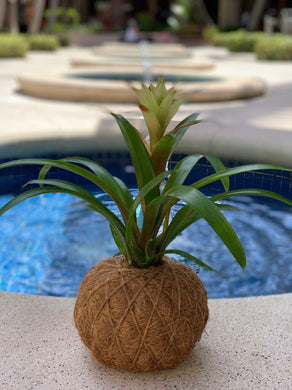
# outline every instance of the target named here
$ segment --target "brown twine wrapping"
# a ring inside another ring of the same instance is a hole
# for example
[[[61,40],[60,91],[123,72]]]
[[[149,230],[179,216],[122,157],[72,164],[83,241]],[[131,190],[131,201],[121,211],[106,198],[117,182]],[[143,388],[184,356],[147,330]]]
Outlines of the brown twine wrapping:
[[[208,318],[207,293],[199,277],[188,267],[181,263],[165,257],[161,265],[142,269],[129,266],[127,261],[124,257],[105,259],[89,271],[80,285],[74,311],[75,324],[84,343],[92,352],[97,361],[107,366],[113,366],[132,371],[151,371],[175,367],[180,361],[188,356],[196,343],[200,339]]]

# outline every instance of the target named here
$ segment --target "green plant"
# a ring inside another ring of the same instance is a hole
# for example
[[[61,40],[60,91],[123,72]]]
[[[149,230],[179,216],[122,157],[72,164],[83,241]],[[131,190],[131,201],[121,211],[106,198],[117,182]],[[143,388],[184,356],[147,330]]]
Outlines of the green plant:
[[[65,47],[70,46],[71,43],[70,38],[65,35],[61,34],[59,35],[57,35],[58,41],[59,39],[59,44],[61,47]]]
[[[41,34],[34,34],[32,35],[27,35],[26,38],[29,44],[29,49],[32,50],[53,51],[55,51],[60,45],[59,38],[53,35]]]
[[[0,215],[16,204],[30,197],[46,193],[57,192],[72,194],[82,199],[89,208],[105,216],[109,222],[115,242],[120,251],[128,260],[130,265],[145,267],[159,263],[165,254],[177,253],[208,269],[212,268],[192,255],[179,250],[167,249],[168,245],[186,228],[203,217],[218,235],[242,268],[246,266],[246,258],[241,243],[231,226],[222,213],[228,206],[217,202],[233,196],[248,195],[266,196],[277,199],[292,205],[291,201],[275,193],[258,189],[229,190],[229,176],[253,170],[274,169],[278,167],[267,164],[258,164],[226,169],[220,160],[213,156],[205,156],[217,172],[188,186],[184,186],[185,179],[201,158],[201,155],[190,155],[181,160],[174,169],[167,171],[167,164],[175,148],[189,127],[198,123],[198,113],[188,116],[170,131],[165,131],[182,102],[182,99],[175,100],[175,89],[166,90],[164,82],[161,78],[156,85],[142,86],[142,90],[135,89],[149,133],[149,144],[137,129],[132,126],[123,116],[113,114],[120,128],[129,150],[135,170],[139,192],[135,200],[123,181],[114,177],[97,163],[80,157],[69,157],[58,160],[36,159],[26,159],[7,162],[0,165],[1,169],[23,164],[32,164],[43,165],[38,178],[25,184],[39,186],[18,195],[0,210]],[[121,214],[120,218],[107,209],[98,199],[85,189],[75,184],[61,180],[47,179],[46,176],[51,166],[68,171],[87,179],[106,192],[116,203]],[[225,190],[209,199],[199,189],[220,179]],[[171,220],[170,213],[172,208],[180,200],[186,203]],[[137,212],[140,206],[142,213],[140,217],[141,226]]]
[[[212,41],[216,35],[220,33],[220,29],[217,26],[213,25],[214,26],[209,26],[205,27],[202,34],[203,38],[211,42],[212,44]]]
[[[227,47],[230,51],[235,52],[253,52],[255,47],[256,43],[262,39],[265,35],[263,32],[250,33],[242,30],[239,30],[239,31],[227,33],[227,42],[226,40]]]
[[[292,61],[292,38],[285,36],[281,34],[274,34],[273,36],[264,38],[257,42],[254,50],[258,60],[269,60]]]
[[[229,33],[225,32],[218,32],[213,35],[212,34],[210,38],[211,44],[213,44],[215,46],[227,46],[228,36]]]
[[[70,8],[58,7],[56,11],[56,21],[53,27],[53,32],[56,33],[61,33],[68,30],[75,30],[79,28],[80,24],[80,15],[78,11],[74,8]],[[44,14],[45,18],[48,24],[50,17],[51,19],[51,10],[47,9]]]
[[[146,11],[142,11],[137,14],[137,20],[141,31],[151,31],[153,28],[154,22],[153,24],[153,19],[150,13]]]
[[[179,0],[170,6],[171,12],[171,16],[167,20],[167,22],[173,31],[180,31],[184,29],[190,29],[192,25],[212,25],[213,23],[203,2],[194,1],[188,0]]]
[[[257,42],[264,38],[265,34],[261,32],[251,33],[244,30],[240,30],[228,32],[220,32],[215,30],[209,32],[209,38],[212,44],[216,46],[226,46],[230,51],[235,52],[252,52]],[[208,35],[208,29],[207,32]]]
[[[94,21],[96,22],[92,22],[87,25],[86,28],[89,33],[98,33],[102,31],[103,27],[102,23],[98,21]]]
[[[187,266],[166,256],[171,253],[180,255],[209,270],[215,270],[211,266],[194,256],[179,249],[168,249],[169,244],[186,228],[201,218],[205,219],[221,239],[243,269],[246,265],[246,257],[242,246],[236,234],[222,212],[233,207],[223,203],[224,199],[234,196],[247,195],[267,196],[292,205],[292,201],[270,191],[255,189],[229,190],[229,176],[252,170],[279,168],[272,165],[258,164],[226,169],[220,160],[213,156],[206,156],[216,172],[197,181],[187,187],[183,182],[202,157],[201,155],[190,155],[184,158],[171,170],[166,169],[168,162],[174,150],[189,127],[198,123],[198,114],[193,114],[184,119],[171,130],[165,131],[183,101],[175,98],[176,91],[172,88],[167,91],[162,78],[156,85],[142,85],[142,90],[135,89],[149,133],[149,144],[136,128],[120,115],[113,114],[119,126],[128,147],[135,170],[139,192],[135,199],[123,181],[113,176],[98,163],[79,157],[71,157],[55,160],[37,158],[12,161],[0,164],[0,169],[31,164],[42,166],[37,179],[29,181],[26,185],[35,186],[16,196],[0,209],[0,215],[19,203],[31,197],[47,193],[66,193],[80,197],[88,208],[103,215],[109,222],[113,236],[120,254],[100,262],[87,273],[79,288],[74,310],[75,324],[81,338],[97,360],[103,364],[133,371],[151,371],[175,367],[180,361],[188,356],[195,344],[200,339],[208,319],[207,293],[199,277]],[[73,173],[92,182],[107,193],[118,206],[120,217],[114,213],[89,191],[67,180],[46,178],[52,167]],[[220,180],[225,191],[208,198],[201,190],[207,185]],[[170,213],[173,207],[180,199],[185,204],[173,217]]]
[[[29,46],[26,40],[23,36],[17,35],[0,34],[0,58],[7,57],[24,57],[26,54],[29,48]]]
[[[71,26],[78,26],[80,23],[80,15],[78,11],[74,8],[68,8],[65,13],[65,18],[68,18],[70,27]]]

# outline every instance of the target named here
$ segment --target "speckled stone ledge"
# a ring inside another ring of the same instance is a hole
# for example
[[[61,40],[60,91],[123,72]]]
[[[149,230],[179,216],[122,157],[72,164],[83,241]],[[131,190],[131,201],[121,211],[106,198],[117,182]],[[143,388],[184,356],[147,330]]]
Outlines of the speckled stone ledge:
[[[141,389],[153,390],[166,389],[195,390],[242,390],[246,389],[259,390],[287,390],[291,388],[292,312],[292,294],[252,298],[213,300],[209,301],[210,319],[201,340],[195,347],[189,358],[174,369],[152,373],[131,373],[101,366],[92,357],[89,351],[82,344],[73,323],[73,311],[75,299],[28,295],[0,292],[0,348],[1,352],[0,369],[0,389],[26,390],[30,389],[45,390],[116,389],[136,390]]]

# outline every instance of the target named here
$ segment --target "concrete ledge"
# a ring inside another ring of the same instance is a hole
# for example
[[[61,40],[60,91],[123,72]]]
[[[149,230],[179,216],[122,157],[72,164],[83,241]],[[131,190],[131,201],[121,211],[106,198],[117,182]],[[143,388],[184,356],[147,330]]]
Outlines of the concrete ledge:
[[[209,300],[210,318],[206,330],[201,340],[195,347],[190,357],[175,369],[153,373],[130,373],[101,366],[92,358],[90,353],[80,340],[73,323],[73,313],[74,299],[27,295],[0,292],[0,342],[2,358],[0,362],[0,387],[4,389],[12,388],[16,390],[33,389],[43,390],[118,389],[135,390],[139,389],[156,390],[160,389],[217,390],[241,390],[245,389],[288,390],[290,373],[292,340],[291,332],[292,314],[292,294],[274,296],[238,299],[216,300]]]

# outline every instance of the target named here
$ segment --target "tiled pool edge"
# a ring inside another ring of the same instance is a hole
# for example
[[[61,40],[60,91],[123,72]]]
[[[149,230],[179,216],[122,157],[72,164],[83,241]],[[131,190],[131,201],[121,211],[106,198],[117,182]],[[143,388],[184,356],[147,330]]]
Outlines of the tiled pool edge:
[[[28,295],[0,292],[0,306],[1,314],[0,323],[1,341],[0,384],[2,388],[25,389],[67,390],[92,389],[151,389],[174,388],[194,390],[245,389],[289,389],[290,352],[291,350],[292,294],[250,298],[214,300],[209,300],[210,318],[205,333],[188,358],[174,370],[162,371],[155,373],[130,373],[103,367],[94,361],[89,352],[82,344],[73,324],[73,313],[74,299]]]

